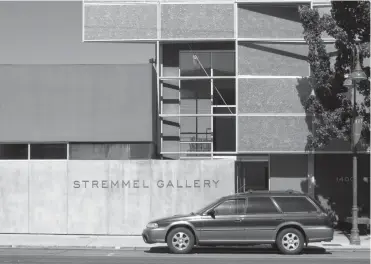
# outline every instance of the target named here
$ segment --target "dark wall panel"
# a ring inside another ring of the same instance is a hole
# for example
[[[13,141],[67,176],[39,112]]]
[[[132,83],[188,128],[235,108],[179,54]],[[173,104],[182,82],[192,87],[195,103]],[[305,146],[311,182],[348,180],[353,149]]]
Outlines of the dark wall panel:
[[[304,113],[304,104],[311,93],[311,91],[307,79],[258,79],[251,78],[247,79],[239,79],[239,85],[238,90],[239,94],[238,98],[239,102],[239,113]]]
[[[239,138],[238,151],[243,152],[255,151],[256,152],[289,152],[293,151],[300,152],[304,152],[309,131],[306,117],[302,116],[239,116],[238,120]]]
[[[99,141],[103,142],[112,141],[145,141],[149,142],[153,140],[153,103],[152,65],[37,65],[1,66],[0,73],[1,94],[0,101],[1,108],[0,115],[0,122],[2,130],[0,134],[0,142],[19,141],[24,142],[71,141],[86,142]]]
[[[84,8],[85,15],[84,32],[85,40],[106,40],[115,39],[117,40],[121,39],[125,40],[132,39],[157,39],[157,5],[153,4],[136,4],[134,5],[85,5]]]
[[[270,190],[286,190],[290,189],[302,192],[308,192],[307,187],[304,183],[306,182],[308,175],[308,154],[271,154],[270,157]]]
[[[277,5],[271,4],[240,4],[238,10],[238,31],[239,37],[250,38],[298,38],[303,37],[302,33],[303,29],[300,21],[297,4],[284,5],[276,4]]]
[[[177,38],[234,38],[234,17],[233,4],[172,4],[167,4],[162,6],[161,15],[162,24],[161,28],[162,39]]]
[[[344,221],[346,217],[351,217],[352,201],[352,181],[355,180],[352,176],[352,154],[315,154],[315,174],[316,182],[315,193],[316,197],[325,207],[334,210],[339,217],[339,221]],[[358,157],[357,173],[358,191],[358,206],[362,208],[359,212],[359,216],[370,216],[370,154],[359,154]]]

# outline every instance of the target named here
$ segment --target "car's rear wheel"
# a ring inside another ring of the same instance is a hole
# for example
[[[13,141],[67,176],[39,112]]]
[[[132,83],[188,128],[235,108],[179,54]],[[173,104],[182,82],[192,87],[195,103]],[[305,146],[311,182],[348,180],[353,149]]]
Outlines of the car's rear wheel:
[[[171,252],[177,254],[185,254],[189,253],[192,249],[193,248],[195,239],[192,233],[188,228],[181,227],[171,230],[167,238],[167,244]]]
[[[293,228],[288,228],[279,232],[276,241],[277,246],[281,253],[288,255],[293,255],[300,254],[302,251],[304,247],[304,236],[300,230]]]

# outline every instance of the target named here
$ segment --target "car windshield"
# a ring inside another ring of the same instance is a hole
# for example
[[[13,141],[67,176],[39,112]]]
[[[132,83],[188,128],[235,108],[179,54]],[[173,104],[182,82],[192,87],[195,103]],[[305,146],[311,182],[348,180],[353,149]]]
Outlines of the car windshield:
[[[205,206],[199,210],[195,212],[197,213],[194,214],[200,214],[204,211],[210,207],[211,207],[220,201],[220,199],[219,199],[215,201],[214,200],[211,204],[210,202],[207,206]]]

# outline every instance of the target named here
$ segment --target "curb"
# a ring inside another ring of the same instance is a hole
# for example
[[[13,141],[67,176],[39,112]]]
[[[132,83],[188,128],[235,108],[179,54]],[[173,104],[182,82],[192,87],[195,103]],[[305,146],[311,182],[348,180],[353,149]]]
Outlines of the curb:
[[[52,250],[113,250],[134,251],[141,251],[148,250],[151,248],[147,247],[134,247],[104,246],[27,246],[7,245],[0,245],[0,249],[31,249]]]
[[[331,252],[370,252],[370,248],[355,248],[339,247],[323,247],[326,251]]]
[[[152,247],[133,247],[105,246],[27,246],[7,245],[0,245],[0,249],[29,249],[52,250],[110,250],[133,251],[143,251],[150,250]],[[370,248],[362,248],[342,247],[341,246],[335,247],[328,247],[322,246],[322,248],[329,252],[370,252]],[[308,247],[307,250],[312,250],[315,248]],[[263,251],[269,248],[259,248]]]

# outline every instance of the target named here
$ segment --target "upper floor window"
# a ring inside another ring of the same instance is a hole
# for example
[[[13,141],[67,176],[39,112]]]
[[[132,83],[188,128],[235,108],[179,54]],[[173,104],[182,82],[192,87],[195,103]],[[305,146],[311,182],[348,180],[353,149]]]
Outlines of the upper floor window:
[[[234,51],[190,51],[186,51],[180,51],[179,59],[180,63],[180,75],[183,76],[235,76],[235,55]]]

